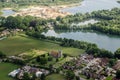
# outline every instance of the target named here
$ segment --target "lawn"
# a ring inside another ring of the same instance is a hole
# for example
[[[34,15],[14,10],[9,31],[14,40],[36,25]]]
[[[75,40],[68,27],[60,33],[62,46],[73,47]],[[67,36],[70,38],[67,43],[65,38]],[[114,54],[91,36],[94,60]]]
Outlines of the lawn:
[[[57,68],[64,64],[64,63],[69,61],[74,58],[68,57],[67,57],[62,60],[54,64],[54,67]]]
[[[10,37],[6,39],[0,41],[0,51],[4,52],[6,55],[17,55],[21,53],[23,53],[32,49],[38,49],[43,51],[47,51],[48,52],[52,50],[62,50],[64,54],[65,53],[68,54],[72,56],[76,56],[82,53],[84,53],[84,50],[79,49],[75,48],[63,47],[59,46],[59,44],[52,42],[41,40],[34,39],[25,35],[18,35],[16,36]]]
[[[113,76],[109,76],[105,79],[108,80],[112,80],[113,78]]]
[[[65,80],[65,77],[63,75],[57,74],[50,74],[52,75],[47,76],[45,80]]]
[[[34,58],[36,57],[47,53],[48,52],[44,51],[32,49],[33,50],[30,50],[19,55],[21,57],[25,59],[29,59]]]
[[[0,80],[14,80],[8,76],[9,72],[13,71],[13,70],[18,68],[18,66],[10,63],[0,63]]]

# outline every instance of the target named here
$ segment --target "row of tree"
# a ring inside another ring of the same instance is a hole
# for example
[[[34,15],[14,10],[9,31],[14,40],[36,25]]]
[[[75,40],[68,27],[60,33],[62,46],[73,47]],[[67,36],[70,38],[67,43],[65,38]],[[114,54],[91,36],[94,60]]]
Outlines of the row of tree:
[[[4,17],[0,17],[0,28],[7,29],[21,29],[26,30],[30,29],[31,26],[31,29],[36,29],[34,30],[39,31],[44,28],[45,28],[45,27],[47,24],[48,20],[42,19],[43,18],[38,18],[30,16],[26,16],[24,17],[20,16],[12,17],[14,16],[10,16],[6,18]]]
[[[45,5],[46,6],[51,5],[55,5],[66,4],[77,3],[83,0],[68,0],[70,1],[66,0],[0,0],[0,8],[9,7],[13,7],[13,8],[27,6],[36,5],[40,6],[38,5]]]
[[[119,58],[120,60],[120,49],[119,49],[114,53],[111,52],[104,49],[99,49],[96,44],[93,44],[82,41],[79,41],[71,39],[61,38],[51,37],[49,36],[47,37],[43,35],[41,35],[41,33],[36,32],[32,33],[30,32],[25,33],[30,36],[32,36],[39,39],[45,39],[55,41],[60,42],[60,46],[68,47],[72,47],[87,50],[85,51],[89,54],[91,54],[97,57],[101,57],[114,58]]]
[[[88,13],[84,14],[78,13],[74,15],[70,15],[63,18],[59,17],[56,18],[56,22],[54,22],[54,28],[56,29],[60,29],[64,30],[69,29],[86,29],[98,31],[104,33],[118,35],[120,35],[120,21],[119,23],[120,17],[120,10],[119,8],[115,8],[111,10],[103,10],[95,11],[91,13]],[[71,26],[73,22],[74,23],[78,23],[86,20],[90,20],[88,19],[96,19],[100,21],[94,24],[88,24],[87,26],[85,25],[86,26],[81,26],[77,25]]]

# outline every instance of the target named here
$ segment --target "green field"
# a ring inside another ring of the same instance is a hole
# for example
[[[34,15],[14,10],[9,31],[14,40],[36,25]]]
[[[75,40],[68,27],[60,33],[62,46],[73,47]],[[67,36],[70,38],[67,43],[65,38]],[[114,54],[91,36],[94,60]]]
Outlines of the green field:
[[[52,74],[48,76],[47,75],[46,80],[65,80],[65,77],[63,75],[57,74]]]
[[[67,62],[73,59],[74,58],[68,57],[67,57],[62,60],[54,64],[54,67],[57,68],[58,68],[66,62]]]
[[[8,76],[9,72],[13,71],[13,70],[18,68],[18,66],[13,64],[7,63],[0,63],[0,80],[14,80]]]
[[[105,79],[108,80],[112,80],[113,78],[113,76],[109,76]]]
[[[63,47],[59,46],[59,44],[53,42],[41,40],[34,39],[29,37],[25,35],[19,35],[11,37],[10,37],[6,39],[0,41],[0,51],[4,52],[6,55],[15,55],[28,51],[32,49],[37,49],[49,52],[49,51],[56,50],[62,50],[64,54],[65,53],[68,54],[72,56],[76,56],[82,53],[84,53],[84,50],[79,49],[75,48],[71,48]]]

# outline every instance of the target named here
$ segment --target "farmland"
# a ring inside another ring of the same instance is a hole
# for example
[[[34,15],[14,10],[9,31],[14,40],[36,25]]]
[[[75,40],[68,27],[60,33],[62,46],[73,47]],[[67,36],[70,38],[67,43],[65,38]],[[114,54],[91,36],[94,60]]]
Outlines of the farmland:
[[[12,78],[8,77],[8,73],[17,68],[18,68],[18,66],[10,63],[0,63],[0,76],[1,80],[12,80]]]
[[[48,52],[52,50],[62,50],[63,52],[64,53],[65,53],[71,56],[76,56],[82,53],[84,53],[84,50],[79,49],[75,48],[67,47],[61,47],[59,44],[59,43],[52,42],[43,40],[39,40],[29,37],[25,35],[16,35],[18,36],[13,36],[6,39],[0,41],[0,46],[1,44],[0,48],[0,52],[1,51],[7,55],[15,55],[23,53],[32,49],[38,49],[43,51],[47,51]]]

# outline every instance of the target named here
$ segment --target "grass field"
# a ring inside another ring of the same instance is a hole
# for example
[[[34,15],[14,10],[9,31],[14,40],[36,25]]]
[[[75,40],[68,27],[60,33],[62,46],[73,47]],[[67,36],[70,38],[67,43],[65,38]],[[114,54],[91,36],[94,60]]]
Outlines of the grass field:
[[[32,49],[38,49],[43,51],[47,51],[48,52],[52,50],[62,50],[64,54],[65,53],[68,54],[72,56],[76,56],[84,52],[84,50],[82,50],[75,48],[71,48],[63,47],[59,46],[59,44],[52,42],[41,40],[34,39],[29,37],[25,35],[18,35],[16,36],[10,37],[6,39],[0,41],[0,51],[4,52],[6,55],[16,55],[22,53],[23,53]]]
[[[9,72],[13,71],[13,70],[18,68],[18,66],[13,64],[7,63],[0,63],[0,80],[14,80],[8,76]]]
[[[54,64],[54,67],[57,68],[64,64],[64,63],[69,61],[73,59],[74,58],[68,57],[67,57],[62,60]]]
[[[113,78],[113,76],[109,76],[105,79],[108,80],[112,80]]]
[[[47,53],[48,52],[44,51],[32,49],[33,50],[30,50],[19,55],[21,57],[25,59],[25,58],[29,59],[34,58],[36,57]]]
[[[47,75],[46,80],[65,80],[65,77],[63,75],[57,74],[52,74],[48,76]]]

